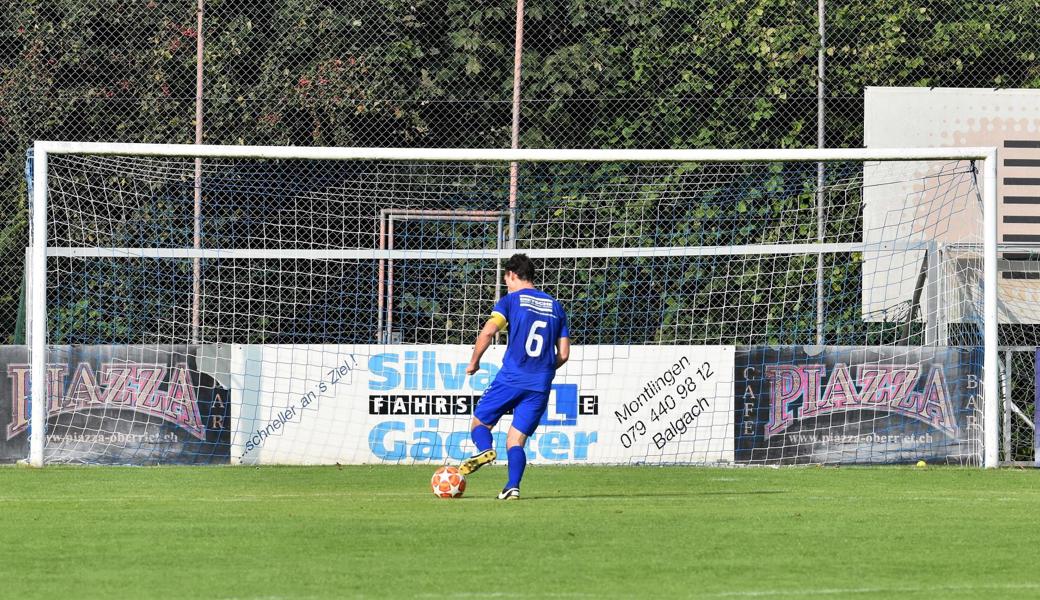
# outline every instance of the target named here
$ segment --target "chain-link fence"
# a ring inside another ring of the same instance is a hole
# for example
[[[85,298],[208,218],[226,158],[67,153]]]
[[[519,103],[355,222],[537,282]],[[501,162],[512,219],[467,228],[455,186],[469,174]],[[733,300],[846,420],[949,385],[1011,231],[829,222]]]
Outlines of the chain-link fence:
[[[217,144],[455,147],[509,147],[514,133],[514,57],[519,50],[523,70],[519,88],[518,145],[529,148],[862,147],[865,86],[1040,88],[1040,1],[1028,0],[982,3],[959,0],[827,0],[821,4],[791,0],[598,0],[526,0],[521,45],[517,48],[516,0],[432,1],[410,0],[18,0],[0,14],[0,135],[3,141],[0,243],[0,337],[19,343],[27,222],[24,168],[26,150],[35,139],[187,143],[196,142],[196,110],[202,111],[201,141]],[[201,98],[196,76],[201,65]]]

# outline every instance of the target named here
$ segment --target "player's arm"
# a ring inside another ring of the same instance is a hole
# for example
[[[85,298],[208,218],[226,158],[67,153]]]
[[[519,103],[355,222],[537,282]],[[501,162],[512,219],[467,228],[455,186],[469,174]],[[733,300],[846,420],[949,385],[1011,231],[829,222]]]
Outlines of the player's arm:
[[[556,360],[555,367],[557,370],[561,367],[568,361],[570,349],[569,332],[568,320],[566,315],[561,306],[557,303],[556,307],[559,311],[561,321],[560,325],[559,337],[556,343]]]
[[[557,340],[556,347],[557,348],[556,355],[556,361],[555,368],[558,369],[569,360],[569,356],[570,346],[569,337],[562,337]]]
[[[505,328],[506,324],[505,318],[500,314],[495,311],[492,316],[485,324],[477,336],[470,362],[466,370],[467,375],[472,375],[479,370],[479,362],[484,353],[490,345],[498,332]]]

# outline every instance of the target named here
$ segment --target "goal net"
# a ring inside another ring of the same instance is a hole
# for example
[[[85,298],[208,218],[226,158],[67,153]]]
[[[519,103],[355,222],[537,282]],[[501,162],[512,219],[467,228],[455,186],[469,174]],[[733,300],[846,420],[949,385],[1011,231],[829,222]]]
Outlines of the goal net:
[[[32,463],[214,463],[251,464],[456,463],[474,451],[469,436],[471,412],[501,366],[509,331],[500,334],[473,377],[465,374],[474,339],[505,289],[501,264],[515,252],[525,252],[537,263],[536,286],[559,299],[568,314],[572,359],[556,374],[547,411],[526,449],[534,464],[880,464],[924,460],[961,464],[994,464],[996,390],[984,296],[987,190],[982,186],[985,150],[875,151],[605,151],[387,150],[109,145],[38,143],[33,170],[33,251],[28,272],[32,337],[29,366],[8,374],[22,386],[6,433],[28,435]],[[494,434],[503,458],[508,414]]]

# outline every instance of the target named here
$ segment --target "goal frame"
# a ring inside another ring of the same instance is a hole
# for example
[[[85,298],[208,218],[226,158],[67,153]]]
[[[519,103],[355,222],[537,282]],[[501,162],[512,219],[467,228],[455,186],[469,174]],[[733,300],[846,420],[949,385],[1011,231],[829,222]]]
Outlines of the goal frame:
[[[983,394],[985,404],[983,418],[983,466],[990,469],[999,465],[999,391],[997,317],[998,252],[997,211],[997,151],[996,147],[842,149],[603,150],[591,149],[461,149],[240,146],[36,141],[34,145],[28,277],[30,352],[30,466],[43,467],[46,420],[46,364],[47,319],[47,256],[76,256],[77,249],[50,248],[47,244],[48,188],[48,157],[57,154],[115,155],[164,157],[319,160],[328,161],[364,160],[532,162],[800,162],[967,160],[982,161],[984,328]],[[199,258],[217,253],[230,259],[240,255],[261,259],[267,252],[209,249],[170,249],[162,252],[180,258]],[[377,259],[409,258],[418,251],[372,249],[342,251],[343,256]],[[692,247],[672,253],[694,255],[760,252],[767,246],[750,248]],[[487,252],[489,259],[525,250],[531,257],[567,255],[567,251],[513,248]],[[108,256],[141,256],[140,250],[107,248]],[[654,249],[646,248],[617,249],[617,256],[635,256]],[[341,254],[322,250],[322,256],[331,257]],[[422,251],[422,256],[431,257],[438,252]],[[835,244],[816,244],[829,247]]]

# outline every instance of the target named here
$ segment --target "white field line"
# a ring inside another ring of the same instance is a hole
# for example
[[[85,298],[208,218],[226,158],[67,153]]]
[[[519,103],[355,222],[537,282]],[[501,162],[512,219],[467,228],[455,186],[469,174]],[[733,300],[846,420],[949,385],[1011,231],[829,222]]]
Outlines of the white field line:
[[[711,594],[700,594],[693,597],[734,598],[761,598],[794,596],[798,597],[811,596],[842,596],[872,594],[906,594],[910,593],[939,594],[946,592],[987,592],[1040,590],[1040,583],[1010,583],[1008,584],[952,585],[930,586],[886,587],[839,588],[742,591],[723,592]]]
[[[420,594],[412,598],[602,598],[603,594],[589,594],[581,592],[564,592],[534,593],[529,592],[460,592],[452,594]]]
[[[262,501],[274,499],[286,499],[334,497],[412,497],[425,495],[425,492],[387,492],[383,493],[367,491],[353,493],[344,491],[338,492],[298,493],[251,495],[242,495],[230,497],[192,497],[192,502],[239,502]],[[86,498],[74,496],[63,496],[43,497],[35,496],[13,497],[0,496],[0,503],[7,502],[61,502],[80,502],[89,503],[109,501],[114,502],[121,502],[129,500],[155,500],[154,495],[121,495],[110,497],[94,497]]]

